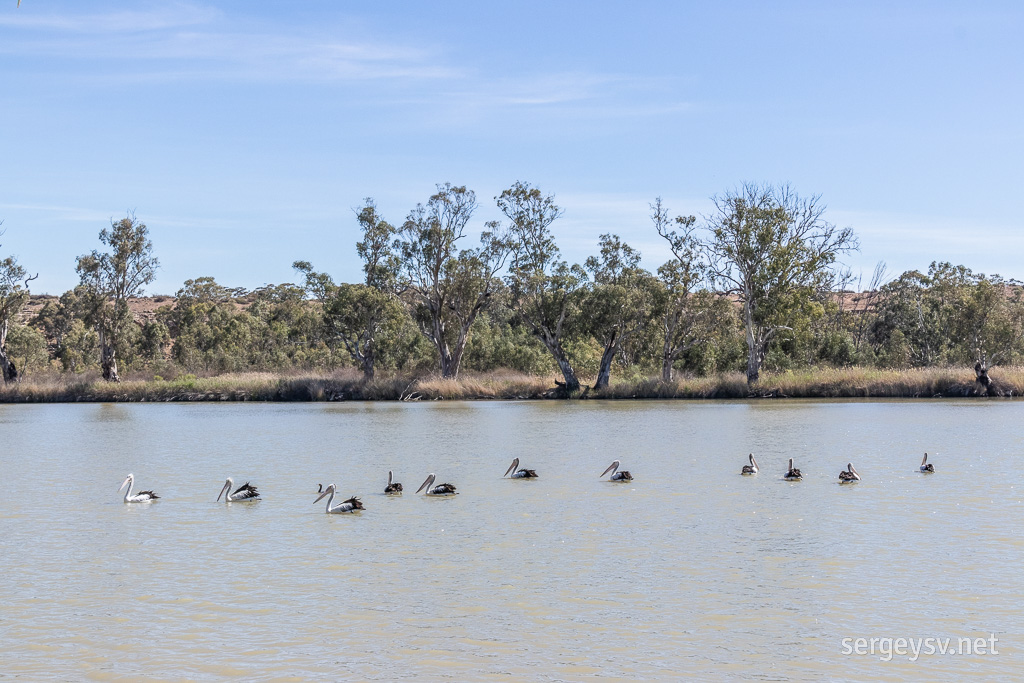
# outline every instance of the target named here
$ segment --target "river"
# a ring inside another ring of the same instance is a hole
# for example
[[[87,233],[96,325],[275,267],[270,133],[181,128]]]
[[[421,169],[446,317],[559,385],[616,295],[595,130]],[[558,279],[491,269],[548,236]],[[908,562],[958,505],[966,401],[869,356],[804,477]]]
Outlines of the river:
[[[790,401],[465,402],[313,404],[101,404],[0,406],[0,676],[34,680],[612,680],[727,679],[764,681],[1017,679],[1021,669],[1024,487],[1016,473],[1024,447],[1024,401]],[[856,654],[857,638],[871,638],[948,639],[959,654],[887,654],[884,640]],[[355,515],[326,515],[315,494],[320,483],[361,498],[367,510]],[[248,504],[213,502],[227,476],[258,485],[264,500]],[[154,504],[124,504],[117,488],[128,473],[163,497]],[[430,498],[412,493],[430,471],[459,489],[453,498]],[[541,475],[536,481],[501,479],[514,456]],[[614,458],[636,478],[627,484],[598,479]],[[959,638],[984,638],[999,654],[964,652]],[[389,468],[406,489],[401,497],[382,496]],[[864,480],[840,486],[836,476],[851,460]],[[805,474],[799,483],[781,479],[789,456]],[[756,477],[739,476],[751,451],[762,469]],[[916,472],[925,450],[937,473]]]

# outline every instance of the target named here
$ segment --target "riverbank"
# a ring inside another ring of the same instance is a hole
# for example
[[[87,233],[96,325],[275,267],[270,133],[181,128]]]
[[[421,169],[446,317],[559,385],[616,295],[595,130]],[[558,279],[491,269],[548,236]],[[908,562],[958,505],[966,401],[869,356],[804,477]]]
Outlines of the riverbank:
[[[883,370],[867,368],[843,368],[767,374],[751,389],[740,372],[708,377],[685,377],[666,384],[655,378],[631,382],[620,381],[601,392],[586,390],[569,398],[556,383],[556,376],[540,377],[508,372],[497,372],[463,376],[456,380],[429,377],[391,376],[365,383],[353,373],[277,375],[272,373],[243,373],[204,377],[184,375],[174,379],[130,379],[114,385],[93,377],[54,377],[29,380],[0,388],[0,403],[77,402],[313,401],[523,400],[530,399],[737,399],[760,398],[911,398],[984,396],[985,392],[974,380],[974,371],[967,368],[934,368],[907,370]],[[992,371],[994,394],[1009,397],[1024,394],[1024,367],[998,368]]]

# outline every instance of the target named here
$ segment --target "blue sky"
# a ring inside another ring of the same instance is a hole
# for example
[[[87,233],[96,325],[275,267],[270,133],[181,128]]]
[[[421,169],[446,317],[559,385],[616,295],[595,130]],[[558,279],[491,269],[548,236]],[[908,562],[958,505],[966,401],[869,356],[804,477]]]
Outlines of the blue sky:
[[[880,259],[895,273],[945,259],[985,272],[1024,279],[1024,232],[1018,204],[1024,182],[1024,5],[1019,3],[809,2],[388,2],[116,1],[4,0],[0,13],[0,202],[3,248],[40,276],[33,290],[58,294],[76,284],[75,257],[98,247],[98,230],[132,209],[148,225],[162,266],[150,292],[174,293],[185,279],[211,274],[228,287],[295,281],[291,262],[305,258],[341,280],[359,279],[354,208],[371,195],[388,220],[398,223],[442,181],[468,185],[481,200],[475,226],[500,217],[492,198],[518,179],[555,194],[566,214],[552,227],[565,256],[579,262],[595,251],[600,233],[617,232],[655,268],[669,255],[650,225],[648,204],[659,195],[674,213],[707,213],[711,196],[746,182],[790,182],[801,194],[821,194],[833,222],[854,227],[863,249],[846,260],[867,275]]]

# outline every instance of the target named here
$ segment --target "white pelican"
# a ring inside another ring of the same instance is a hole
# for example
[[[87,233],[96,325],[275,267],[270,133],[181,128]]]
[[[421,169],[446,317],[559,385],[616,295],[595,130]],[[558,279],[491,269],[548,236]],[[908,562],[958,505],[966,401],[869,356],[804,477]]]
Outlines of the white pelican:
[[[752,453],[748,455],[750,464],[748,465],[744,465],[741,470],[741,474],[748,475],[753,474],[757,474],[759,470],[758,466],[752,454]]]
[[[430,473],[426,479],[416,492],[417,494],[426,489],[425,494],[435,496],[451,495],[456,494],[456,487],[449,483],[444,483],[437,486],[433,486],[435,479],[435,473]]]
[[[600,476],[602,477],[612,471],[610,481],[631,481],[633,478],[630,472],[625,470],[619,472],[618,469],[620,464],[620,460],[614,460],[604,472]]]
[[[260,499],[260,495],[256,487],[247,482],[232,493],[231,490],[234,484],[233,478],[228,477],[217,498],[218,502],[223,494],[226,503],[235,502],[254,501]]]
[[[520,463],[519,458],[515,458],[503,477],[508,475],[512,472],[511,478],[537,478],[537,474],[535,470],[529,469],[517,469]]]
[[[848,463],[848,470],[840,472],[839,477],[840,482],[843,483],[859,481],[861,478],[859,474],[852,465],[852,463]]]
[[[402,484],[393,481],[393,471],[389,470],[388,477],[388,483],[384,492],[386,494],[397,495],[403,493],[403,488]]]
[[[789,460],[789,467],[787,473],[784,475],[784,479],[791,480],[798,480],[802,479],[802,475],[801,471],[793,466],[794,462],[791,457]]]
[[[124,503],[136,503],[153,502],[161,497],[150,490],[146,491],[140,491],[137,495],[132,495],[132,489],[134,481],[134,476],[130,472],[118,490],[119,491],[127,486],[127,490],[124,496]]]
[[[919,471],[925,473],[934,473],[934,469],[933,465],[927,462],[928,454],[925,452]]]
[[[314,502],[314,504],[318,502],[325,497],[328,497],[325,512],[329,514],[352,513],[365,509],[360,501],[357,497],[350,498],[332,507],[332,502],[335,496],[336,490],[336,486],[332,483],[327,487]]]

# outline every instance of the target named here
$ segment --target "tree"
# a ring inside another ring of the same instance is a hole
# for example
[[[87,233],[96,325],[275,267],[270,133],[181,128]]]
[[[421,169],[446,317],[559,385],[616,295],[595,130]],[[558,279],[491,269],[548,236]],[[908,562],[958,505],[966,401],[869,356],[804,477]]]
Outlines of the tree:
[[[142,295],[144,286],[154,279],[159,262],[152,254],[152,244],[149,238],[147,226],[130,213],[126,218],[111,222],[111,227],[102,229],[98,239],[112,251],[102,253],[95,250],[90,254],[78,257],[76,269],[88,302],[88,320],[95,328],[99,336],[101,369],[104,380],[119,382],[117,359],[118,344],[128,335],[130,325],[135,324],[127,299]]]
[[[659,267],[658,272],[661,285],[659,308],[663,330],[663,340],[661,356],[661,373],[663,382],[672,382],[674,365],[686,352],[698,345],[706,343],[730,324],[729,300],[704,288],[708,275],[707,264],[702,257],[695,227],[697,219],[693,216],[678,216],[674,219],[669,219],[669,212],[659,196],[651,207],[653,212],[651,217],[656,230],[669,244],[673,259]]]
[[[372,199],[367,198],[357,216],[364,238],[356,244],[357,252],[363,261],[364,284],[335,284],[329,274],[316,272],[308,261],[297,261],[292,266],[304,275],[306,291],[322,304],[324,318],[332,335],[342,343],[354,362],[361,368],[365,382],[372,380],[375,374],[382,338],[397,327],[402,314],[401,306],[395,294],[398,262],[393,252],[392,239],[396,231],[394,227],[380,217]]]
[[[703,243],[713,277],[738,299],[742,307],[748,353],[746,373],[749,385],[756,382],[770,342],[780,331],[790,329],[787,322],[795,312],[815,299],[826,297],[832,289],[836,274],[835,265],[838,255],[857,248],[857,242],[851,228],[838,228],[823,218],[825,209],[817,195],[805,200],[789,187],[748,184],[736,191],[712,198],[716,211],[707,219],[708,234]]]
[[[656,299],[652,276],[640,266],[641,253],[623,242],[617,235],[605,234],[600,237],[600,256],[590,256],[584,264],[592,279],[592,285],[584,300],[583,308],[589,329],[603,347],[594,390],[608,388],[612,362],[622,346],[635,334],[642,331],[651,319]]]
[[[60,361],[64,372],[80,372],[88,368],[98,346],[98,337],[95,331],[86,326],[84,318],[87,313],[84,306],[81,286],[73,290],[66,291],[57,301],[48,301],[32,321],[31,325],[40,327],[53,350],[55,358]]]
[[[539,189],[519,180],[496,199],[498,206],[510,222],[509,231],[511,258],[507,280],[510,292],[510,305],[519,317],[551,353],[563,376],[566,392],[579,392],[580,384],[564,345],[574,322],[574,312],[578,305],[587,274],[577,265],[570,266],[559,258],[559,251],[549,227],[564,211],[554,203],[553,195],[543,196]]]
[[[473,322],[486,307],[498,283],[496,276],[503,266],[508,253],[507,241],[495,233],[498,225],[490,223],[482,234],[480,247],[458,251],[458,242],[465,237],[467,225],[476,208],[475,193],[463,186],[455,187],[449,183],[437,186],[437,193],[430,197],[426,205],[416,205],[399,231],[395,246],[400,256],[400,278],[404,291],[412,300],[414,315],[422,332],[437,349],[442,377],[457,377]]]
[[[18,371],[8,352],[7,345],[8,335],[12,324],[21,312],[30,297],[29,283],[38,276],[29,277],[23,267],[18,264],[16,258],[11,255],[0,261],[0,367],[5,383],[16,381],[18,377]]]

